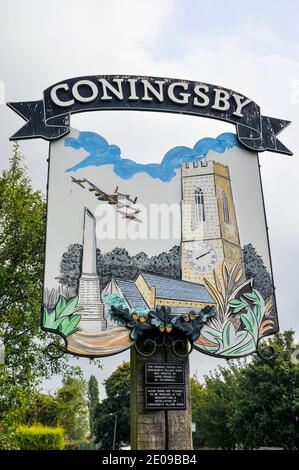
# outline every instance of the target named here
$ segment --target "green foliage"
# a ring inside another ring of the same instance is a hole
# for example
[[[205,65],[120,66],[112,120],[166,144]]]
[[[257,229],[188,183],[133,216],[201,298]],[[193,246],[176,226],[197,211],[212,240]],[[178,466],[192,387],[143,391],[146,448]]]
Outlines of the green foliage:
[[[88,402],[89,420],[89,424],[90,432],[91,436],[94,436],[96,431],[96,411],[97,407],[99,404],[99,391],[98,382],[95,376],[93,375],[92,374],[88,382]]]
[[[39,422],[41,425],[54,427],[61,426],[65,431],[66,438],[69,443],[73,443],[81,440],[85,438],[88,432],[88,415],[86,395],[86,384],[79,369],[78,368],[76,376],[73,370],[71,374],[66,374],[63,380],[63,384],[54,395],[46,395],[36,392],[33,398],[27,408],[23,422],[28,425],[33,425]]]
[[[205,378],[205,384],[201,387],[194,378],[191,383],[192,403],[194,403],[193,418],[198,426],[195,437],[195,445],[216,448],[242,448],[249,449],[263,447],[281,447],[285,449],[294,449],[299,447],[299,402],[298,398],[299,382],[299,364],[291,360],[295,348],[293,344],[293,332],[287,331],[282,334],[278,334],[264,343],[274,347],[276,354],[273,359],[266,361],[255,355],[250,363],[239,360],[230,363],[228,368],[221,367],[213,374]],[[258,301],[252,297],[251,301]]]
[[[66,435],[69,441],[78,441],[83,439],[88,434],[88,412],[86,396],[86,384],[82,377],[65,376],[63,380],[63,386],[58,391],[56,397],[59,409],[58,424],[62,426],[65,429]]]
[[[59,427],[47,427],[40,425],[36,425],[32,426],[22,426],[18,427],[16,435],[19,449],[22,450],[63,450],[65,445],[64,442],[64,432],[63,428]]]
[[[39,423],[45,426],[55,427],[58,424],[60,411],[58,400],[55,396],[42,394],[43,393],[36,392],[35,396],[31,401],[26,410],[24,419],[24,423],[32,425],[36,423]]]
[[[46,210],[44,198],[40,191],[33,190],[17,143],[15,142],[9,168],[1,172],[0,179],[0,337],[5,346],[5,364],[0,366],[0,449],[17,448],[16,431],[19,424],[26,423],[29,418],[28,414],[36,401],[37,389],[42,380],[54,374],[68,375],[76,370],[70,363],[68,354],[58,358],[48,356],[47,349],[49,343],[60,344],[61,338],[41,330],[40,325],[43,269],[44,265],[45,216]],[[54,416],[54,406],[46,399],[40,399],[41,418],[34,421],[52,425],[58,423],[58,417]],[[68,333],[75,326],[63,324],[63,333]],[[67,405],[63,402],[64,410],[63,420],[67,422]],[[74,420],[81,420],[79,413]]]
[[[112,449],[113,443],[113,437],[115,421],[115,416],[117,416],[116,449],[118,449],[123,444],[128,444],[130,439],[130,363],[125,362],[116,369],[104,383],[107,397],[97,406],[96,413],[96,441],[99,445],[101,449]]]
[[[0,424],[0,450],[19,450],[19,446],[17,438],[17,431],[15,427],[11,425],[12,424],[6,421],[5,423],[2,419],[2,421]]]
[[[276,335],[274,339],[269,339],[269,345],[273,346],[277,355],[271,360],[267,362],[256,356],[239,377],[238,384],[235,395],[236,405],[232,411],[229,422],[230,428],[238,438],[240,445],[244,448],[257,448],[263,446],[281,447],[285,449],[299,449],[299,402],[298,398],[299,382],[299,364],[292,363],[291,356],[295,348],[293,344],[293,332],[288,331],[283,334]]]
[[[205,387],[200,393],[196,416],[196,442],[201,445],[206,447],[213,448],[229,449],[234,448],[236,443],[234,435],[230,432],[229,425],[229,418],[234,405],[235,375],[236,371],[229,369],[220,368],[218,372],[210,376],[205,378]]]
[[[171,333],[173,329],[177,329],[193,341],[199,337],[202,328],[208,319],[215,315],[215,309],[207,306],[198,313],[191,310],[189,314],[179,315],[171,315],[171,307],[160,306],[156,306],[155,310],[151,310],[146,312],[142,312],[119,305],[111,304],[111,308],[112,316],[118,319],[130,329],[131,331],[130,337],[134,340],[145,333],[155,329],[157,329],[162,333]]]
[[[78,300],[78,296],[73,297],[68,300],[60,295],[53,311],[49,311],[47,308],[43,307],[43,314],[42,323],[44,328],[52,331],[56,331],[67,337],[74,333],[77,329],[77,326],[81,319],[81,315],[74,313],[81,310],[81,308],[77,306]]]
[[[193,433],[193,445],[194,449],[198,449],[202,447],[204,443],[203,439],[200,432],[199,433],[200,427],[201,411],[204,405],[206,398],[206,391],[200,383],[195,375],[190,379],[191,400],[192,406],[192,423],[195,423],[197,429]]]
[[[14,446],[13,439],[16,426],[21,423],[32,398],[35,389],[42,379],[52,374],[67,371],[69,367],[67,356],[59,359],[50,359],[47,353],[47,345],[54,339],[40,329],[40,309],[42,293],[42,283],[44,260],[45,206],[44,196],[38,191],[34,191],[27,176],[22,157],[17,142],[13,147],[13,152],[8,169],[3,171],[0,176],[0,337],[3,341],[5,346],[5,365],[0,365],[0,424],[4,430],[1,437],[3,443],[5,438],[8,446]]]

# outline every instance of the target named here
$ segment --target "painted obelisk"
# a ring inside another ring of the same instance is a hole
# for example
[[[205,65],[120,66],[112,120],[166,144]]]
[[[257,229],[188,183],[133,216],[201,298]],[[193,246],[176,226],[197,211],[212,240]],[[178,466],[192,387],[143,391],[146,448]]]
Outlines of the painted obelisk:
[[[105,330],[107,326],[107,322],[104,317],[104,307],[101,301],[99,277],[97,273],[96,260],[96,221],[94,216],[88,208],[84,208],[83,239],[83,251],[81,276],[79,280],[79,293],[78,306],[83,308],[81,320],[79,324],[79,330],[85,332],[94,333]]]

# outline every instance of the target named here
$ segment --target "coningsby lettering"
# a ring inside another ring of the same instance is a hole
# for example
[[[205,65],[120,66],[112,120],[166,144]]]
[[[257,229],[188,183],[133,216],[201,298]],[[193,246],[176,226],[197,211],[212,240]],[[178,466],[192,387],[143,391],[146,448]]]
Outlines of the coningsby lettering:
[[[208,107],[221,113],[229,113],[240,118],[244,116],[243,109],[253,101],[243,96],[212,85],[182,81],[172,81],[165,79],[149,80],[145,78],[114,78],[109,80],[105,78],[98,78],[96,82],[88,79],[79,79],[70,87],[68,83],[63,83],[53,86],[50,92],[50,96],[53,103],[57,106],[63,108],[68,108],[73,106],[77,103],[98,103],[102,101],[110,101],[117,100],[120,102],[124,101],[124,108],[127,101],[127,108],[130,102],[138,101],[145,102],[152,102],[156,101],[158,110],[159,105],[168,102],[173,103],[179,106],[191,106],[195,108],[204,108]]]

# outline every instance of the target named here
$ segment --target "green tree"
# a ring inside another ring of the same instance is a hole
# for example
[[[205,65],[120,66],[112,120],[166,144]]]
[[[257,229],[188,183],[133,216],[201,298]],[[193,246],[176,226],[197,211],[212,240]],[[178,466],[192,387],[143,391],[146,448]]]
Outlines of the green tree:
[[[190,380],[191,399],[192,407],[192,423],[195,423],[196,429],[193,433],[193,448],[198,449],[202,447],[204,443],[203,439],[200,433],[201,424],[200,422],[202,409],[203,409],[206,398],[207,393],[203,386],[199,381],[195,374]]]
[[[115,421],[115,417],[117,417],[116,448],[117,450],[123,444],[129,443],[130,437],[130,363],[125,362],[118,367],[104,383],[107,397],[97,406],[96,413],[96,443],[98,443],[102,449],[112,449],[113,443],[113,437]]]
[[[74,442],[82,440],[88,433],[88,406],[86,396],[86,384],[82,377],[78,377],[67,375],[63,380],[63,386],[58,390],[56,398],[59,411],[57,424],[65,429],[66,435],[69,441]]]
[[[273,347],[276,354],[272,360],[265,361],[257,356],[253,358],[252,363],[245,368],[239,376],[237,389],[235,391],[235,405],[231,410],[229,421],[229,427],[231,431],[237,438],[240,446],[244,448],[275,447],[281,447],[285,449],[298,449],[299,443],[299,403],[298,399],[299,381],[299,364],[292,361],[292,355],[296,349],[293,342],[294,335],[292,331],[287,331],[282,334],[278,334],[273,338],[268,340],[269,345]]]
[[[45,230],[45,203],[43,195],[38,191],[33,190],[24,165],[23,158],[20,154],[19,147],[16,142],[13,146],[13,151],[8,169],[3,171],[0,176],[0,339],[5,345],[5,364],[0,366],[0,423],[7,429],[24,418],[25,411],[34,393],[34,389],[41,380],[51,374],[67,370],[67,355],[60,359],[50,359],[47,353],[47,346],[53,338],[40,330],[40,308],[41,304]],[[9,445],[7,439],[3,447]],[[1,442],[5,442],[2,433]]]
[[[96,411],[97,407],[99,404],[99,391],[98,382],[95,376],[93,375],[92,374],[88,382],[88,402],[89,420],[89,424],[90,432],[91,436],[94,436],[96,431]]]
[[[236,392],[238,371],[236,367],[232,366],[228,368],[219,367],[218,371],[205,377],[205,385],[200,397],[197,400],[197,438],[202,445],[206,447],[226,449],[233,449],[236,445],[236,439],[229,427],[229,418],[234,405],[234,396]]]
[[[206,447],[230,449],[231,448],[243,448],[248,449],[264,447],[281,447],[285,449],[297,449],[299,444],[299,403],[298,399],[299,381],[299,365],[293,360],[295,348],[293,341],[294,335],[292,331],[287,331],[263,342],[274,348],[275,356],[269,360],[265,360],[254,354],[249,363],[245,360],[231,361],[227,367],[219,367],[216,372],[205,378],[205,382],[202,387],[195,381],[191,381],[192,401],[194,408],[193,414],[197,427],[195,438],[195,446],[202,445]]]
[[[70,443],[75,443],[85,438],[88,432],[88,419],[87,396],[87,389],[86,384],[82,377],[82,372],[80,368],[76,368],[65,375],[62,386],[57,390],[55,394],[50,394],[46,395],[36,391],[34,398],[28,405],[23,423],[27,425],[32,425],[39,424],[52,427],[63,427],[65,431],[66,437]]]
[[[26,410],[24,421],[24,424],[32,425],[36,424],[40,424],[46,426],[57,426],[59,419],[60,410],[58,401],[56,397],[52,395],[48,394],[48,395],[41,393],[37,392],[34,398],[29,405]]]

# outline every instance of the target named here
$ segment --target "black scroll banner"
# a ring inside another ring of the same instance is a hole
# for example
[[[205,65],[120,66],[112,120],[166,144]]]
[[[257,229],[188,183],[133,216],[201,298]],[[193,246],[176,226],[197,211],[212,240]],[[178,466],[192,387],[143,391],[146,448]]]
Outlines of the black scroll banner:
[[[291,122],[261,115],[259,106],[254,102],[241,94],[219,86],[197,82],[165,78],[113,75],[96,75],[69,79],[53,85],[44,91],[43,100],[26,102],[11,102],[6,104],[28,122],[21,129],[12,136],[11,140],[41,138],[51,141],[66,135],[70,130],[70,116],[74,113],[105,110],[132,110],[177,113],[211,118],[225,121],[235,124],[238,139],[243,146],[251,150],[261,152],[266,150],[284,154],[292,155],[291,151],[280,142],[276,136]],[[58,106],[53,99],[53,90],[59,102]],[[241,109],[237,106],[248,101]]]

